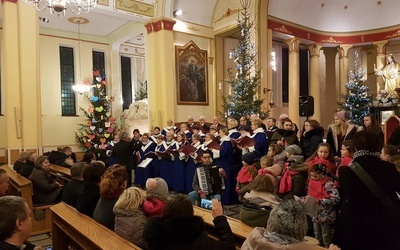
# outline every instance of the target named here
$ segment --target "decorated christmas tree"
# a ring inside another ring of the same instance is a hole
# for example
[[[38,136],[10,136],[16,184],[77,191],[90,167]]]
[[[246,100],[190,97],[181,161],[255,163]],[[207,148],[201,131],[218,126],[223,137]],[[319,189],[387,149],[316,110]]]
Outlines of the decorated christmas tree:
[[[85,97],[91,105],[87,109],[80,107],[79,108],[85,119],[84,123],[78,124],[78,131],[75,132],[76,140],[80,144],[83,149],[105,149],[109,143],[113,140],[113,135],[117,125],[114,117],[110,116],[111,103],[114,99],[106,94],[106,87],[107,85],[105,73],[95,70],[93,73],[93,82],[85,81],[84,84],[91,86],[91,94],[85,94]]]
[[[350,71],[349,82],[345,84],[346,88],[346,94],[343,95],[343,101],[339,105],[341,109],[347,111],[349,118],[349,122],[353,124],[362,125],[363,123],[363,117],[369,113],[369,107],[372,101],[371,95],[368,95],[369,87],[363,84],[365,75],[365,73],[360,66],[358,53],[356,50],[355,54],[355,58],[354,69]]]
[[[260,82],[261,72],[257,68],[255,47],[251,40],[251,31],[254,26],[254,22],[250,21],[248,9],[250,6],[250,1],[241,1],[243,9],[241,13],[241,18],[238,19],[238,27],[240,28],[241,34],[239,38],[239,43],[236,49],[230,52],[230,58],[234,58],[235,69],[228,69],[229,80],[227,81],[229,85],[229,94],[222,97],[222,105],[225,117],[230,116],[237,118],[244,115],[254,114],[258,114],[261,116],[266,116],[267,114],[261,111],[261,106],[263,102],[259,95],[260,93]]]

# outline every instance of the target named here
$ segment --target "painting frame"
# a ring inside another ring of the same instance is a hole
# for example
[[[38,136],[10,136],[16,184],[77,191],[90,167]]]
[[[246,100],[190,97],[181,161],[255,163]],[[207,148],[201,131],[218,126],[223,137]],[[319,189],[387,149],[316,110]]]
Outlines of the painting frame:
[[[201,50],[192,40],[183,46],[175,45],[175,63],[176,71],[177,105],[209,105],[208,84],[208,73],[207,50]]]

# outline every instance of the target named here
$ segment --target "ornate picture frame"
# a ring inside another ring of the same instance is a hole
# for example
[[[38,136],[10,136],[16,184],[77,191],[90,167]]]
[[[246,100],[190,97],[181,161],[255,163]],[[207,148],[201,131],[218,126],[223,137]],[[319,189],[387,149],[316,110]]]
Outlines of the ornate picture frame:
[[[206,50],[202,50],[192,41],[183,46],[175,46],[176,66],[177,105],[209,105],[208,86],[208,79],[207,52]]]

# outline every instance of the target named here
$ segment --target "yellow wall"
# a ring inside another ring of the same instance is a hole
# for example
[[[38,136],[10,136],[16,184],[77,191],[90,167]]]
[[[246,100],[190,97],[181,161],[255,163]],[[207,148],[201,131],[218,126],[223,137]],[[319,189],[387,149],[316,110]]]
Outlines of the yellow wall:
[[[60,74],[59,51],[59,46],[73,47],[75,58],[75,79],[80,80],[85,79],[92,80],[92,50],[102,51],[105,52],[106,64],[109,69],[108,45],[81,41],[81,57],[79,58],[79,42],[77,40],[48,36],[40,36],[40,51],[41,101],[42,128],[43,138],[43,147],[62,145],[76,145],[74,134],[78,124],[84,121],[84,116],[68,117],[61,117],[61,91]],[[89,107],[89,103],[84,99],[84,95],[77,94],[77,114],[79,114],[79,105],[86,109]],[[80,71],[79,59],[80,59],[82,67]]]

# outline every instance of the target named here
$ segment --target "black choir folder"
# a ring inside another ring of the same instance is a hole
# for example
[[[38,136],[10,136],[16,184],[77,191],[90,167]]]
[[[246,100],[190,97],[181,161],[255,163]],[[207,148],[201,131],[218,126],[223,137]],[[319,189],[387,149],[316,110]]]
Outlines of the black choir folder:
[[[236,139],[236,140],[233,139],[231,140],[235,146],[246,147],[251,147],[256,145],[256,141],[252,138],[247,136],[244,136],[244,137]]]

